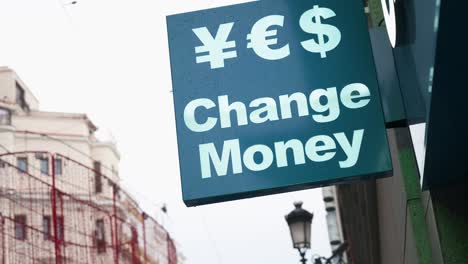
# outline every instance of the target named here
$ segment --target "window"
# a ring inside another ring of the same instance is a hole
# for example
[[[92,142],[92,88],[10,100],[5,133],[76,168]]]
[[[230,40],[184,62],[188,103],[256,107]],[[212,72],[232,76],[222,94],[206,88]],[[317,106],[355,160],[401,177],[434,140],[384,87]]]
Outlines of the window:
[[[16,102],[23,110],[28,111],[29,111],[29,107],[27,103],[26,104],[25,96],[25,92],[23,88],[18,84],[20,83],[16,83]]]
[[[52,237],[53,232],[52,227],[52,223],[50,215],[47,215],[43,216],[43,234],[44,240],[52,240],[53,235]],[[63,216],[57,216],[57,238],[60,242],[64,240],[64,220]]]
[[[97,252],[100,253],[104,253],[106,250],[105,231],[105,227],[103,218],[102,219],[96,220],[95,240],[96,242]]]
[[[40,160],[40,169],[42,174],[45,175],[49,175],[49,162],[48,158],[42,158],[38,159]]]
[[[25,96],[24,95],[25,93],[23,88],[17,83],[16,84],[16,103],[21,105],[24,101]]]
[[[102,182],[101,167],[101,163],[97,161],[94,162],[95,180],[95,192],[97,193],[101,193],[102,191]]]
[[[24,215],[15,215],[14,218],[15,226],[14,224],[15,232],[15,238],[18,240],[25,240],[26,238],[26,216]]]
[[[20,172],[23,173],[27,173],[28,171],[28,165],[27,158],[25,157],[18,157],[17,160],[17,167],[18,167]]]
[[[52,236],[51,225],[51,217],[49,216],[43,216],[43,234],[44,240],[51,240]]]
[[[7,164],[3,161],[0,159],[0,176],[6,176],[7,174]]]
[[[60,241],[64,241],[64,220],[63,216],[57,216],[57,239]]]
[[[9,110],[8,109],[0,108],[0,125],[10,125],[11,123],[11,114]]]
[[[57,176],[62,175],[62,159],[60,158],[56,158],[54,162],[55,175]]]

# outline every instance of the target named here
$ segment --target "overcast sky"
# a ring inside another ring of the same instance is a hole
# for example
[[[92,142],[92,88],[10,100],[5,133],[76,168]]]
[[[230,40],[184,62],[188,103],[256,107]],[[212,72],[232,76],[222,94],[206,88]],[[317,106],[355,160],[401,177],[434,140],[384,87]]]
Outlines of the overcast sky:
[[[182,203],[178,162],[173,104],[165,19],[165,15],[236,3],[241,1],[215,0],[81,0],[75,5],[68,5],[67,0],[0,0],[0,65],[8,66],[15,70],[39,99],[43,110],[87,113],[105,135],[112,135],[117,141],[122,156],[120,174],[124,183],[150,213],[156,216],[173,234],[181,245],[189,264],[298,263],[299,255],[292,247],[284,215],[293,209],[292,201],[303,200],[305,208],[314,213],[312,252],[328,256],[330,250],[326,228],[324,207],[319,189],[225,203],[194,208],[188,208]],[[168,206],[168,216],[164,217],[158,208],[165,202]]]

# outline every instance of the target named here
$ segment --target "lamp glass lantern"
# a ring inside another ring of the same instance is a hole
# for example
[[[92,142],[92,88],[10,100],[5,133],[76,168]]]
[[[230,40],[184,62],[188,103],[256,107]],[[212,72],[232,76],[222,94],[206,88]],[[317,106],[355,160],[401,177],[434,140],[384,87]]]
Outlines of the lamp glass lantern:
[[[311,227],[313,216],[313,214],[302,208],[302,202],[294,202],[295,209],[285,216],[287,223],[288,223],[294,248],[299,249],[309,249],[311,244]]]

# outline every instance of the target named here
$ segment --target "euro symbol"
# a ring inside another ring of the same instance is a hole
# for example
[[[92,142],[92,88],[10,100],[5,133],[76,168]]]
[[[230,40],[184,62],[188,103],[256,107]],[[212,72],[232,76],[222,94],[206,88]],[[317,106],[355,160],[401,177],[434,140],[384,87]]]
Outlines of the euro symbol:
[[[274,26],[279,26],[283,27],[284,20],[284,16],[278,15],[271,15],[262,18],[255,23],[252,28],[251,33],[247,35],[247,41],[251,40],[247,44],[247,48],[252,48],[255,53],[260,57],[267,60],[277,60],[282,59],[286,57],[290,54],[289,44],[287,44],[282,47],[277,49],[272,49],[268,46],[277,44],[278,38],[270,38],[272,37],[276,37],[277,33],[277,30],[268,30],[269,27]]]

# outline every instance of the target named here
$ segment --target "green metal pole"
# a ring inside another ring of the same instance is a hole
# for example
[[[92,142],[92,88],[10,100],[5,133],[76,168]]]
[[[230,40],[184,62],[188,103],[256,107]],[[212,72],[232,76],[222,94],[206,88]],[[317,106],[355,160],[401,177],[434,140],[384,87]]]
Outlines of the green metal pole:
[[[418,169],[409,127],[402,128],[395,128],[395,132],[398,150],[398,157],[400,162],[402,175],[406,198],[407,210],[408,213],[407,218],[410,222],[413,231],[418,259],[418,264],[431,264],[433,263],[430,239],[427,225],[425,219],[425,211],[423,207]],[[385,25],[382,20],[384,19],[382,9],[381,0],[368,0],[368,5],[370,13],[371,22],[371,26],[374,27],[381,25]]]
[[[368,4],[370,15],[370,16],[372,23],[371,23],[373,27],[377,27],[378,26],[381,21],[383,26],[384,25],[386,25],[382,22],[384,18],[381,4],[381,0],[368,0]]]
[[[396,137],[402,176],[405,191],[407,208],[408,213],[407,218],[412,227],[418,259],[418,264],[433,264],[432,253],[428,229],[425,218],[425,212],[423,207],[419,177],[417,165],[410,133],[409,128],[406,127],[402,128],[396,128],[395,133]]]

